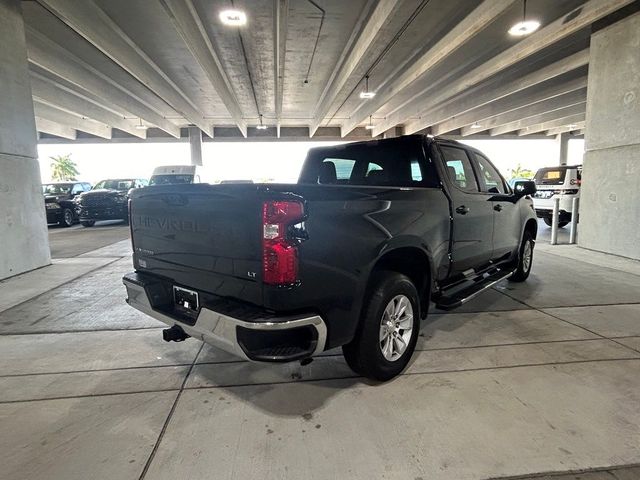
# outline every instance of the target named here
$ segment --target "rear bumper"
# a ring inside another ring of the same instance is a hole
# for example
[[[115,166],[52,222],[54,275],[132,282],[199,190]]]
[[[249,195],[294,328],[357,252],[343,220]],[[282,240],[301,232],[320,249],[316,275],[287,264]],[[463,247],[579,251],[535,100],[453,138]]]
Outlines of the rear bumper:
[[[326,326],[322,318],[316,314],[285,316],[273,316],[266,313],[262,319],[253,312],[250,320],[202,306],[194,322],[181,318],[159,308],[154,308],[151,304],[157,304],[162,293],[163,289],[156,288],[158,280],[149,275],[137,273],[129,273],[122,278],[127,291],[127,303],[134,308],[170,326],[178,325],[189,335],[241,358],[254,361],[283,362],[298,360],[310,357],[324,351],[327,334]]]

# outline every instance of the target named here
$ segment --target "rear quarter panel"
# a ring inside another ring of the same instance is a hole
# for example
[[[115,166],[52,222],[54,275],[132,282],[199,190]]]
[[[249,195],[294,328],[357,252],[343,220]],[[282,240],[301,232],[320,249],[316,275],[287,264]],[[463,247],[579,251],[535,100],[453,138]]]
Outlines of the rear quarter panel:
[[[305,198],[308,217],[305,225],[309,238],[299,246],[300,285],[291,289],[264,286],[264,305],[277,311],[303,309],[312,305],[328,322],[330,347],[349,341],[356,328],[369,275],[375,264],[383,255],[397,248],[418,247],[428,255],[434,268],[448,263],[449,229],[449,204],[443,192],[436,188],[405,188],[305,185],[290,186],[290,191]]]

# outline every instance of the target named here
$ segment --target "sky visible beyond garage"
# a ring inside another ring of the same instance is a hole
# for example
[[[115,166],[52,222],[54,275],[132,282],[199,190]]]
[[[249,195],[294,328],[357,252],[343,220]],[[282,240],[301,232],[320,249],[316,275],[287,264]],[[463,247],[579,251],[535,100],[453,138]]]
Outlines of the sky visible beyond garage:
[[[128,144],[42,144],[38,146],[41,174],[44,183],[50,180],[50,156],[70,154],[79,167],[80,179],[94,183],[106,177],[132,177],[149,178],[154,167],[164,165],[189,163],[189,145],[185,143],[166,143]],[[202,181],[250,179],[257,181],[295,182],[308,149],[317,146],[327,146],[328,142],[245,142],[221,143],[205,142],[203,146],[204,171]],[[509,179],[511,170],[519,164],[523,167],[534,171],[542,167],[556,164],[557,151],[554,140],[537,139],[525,140],[469,140],[464,142],[477,148],[486,153],[505,176]],[[581,164],[584,144],[583,139],[574,139],[569,142],[568,164]]]

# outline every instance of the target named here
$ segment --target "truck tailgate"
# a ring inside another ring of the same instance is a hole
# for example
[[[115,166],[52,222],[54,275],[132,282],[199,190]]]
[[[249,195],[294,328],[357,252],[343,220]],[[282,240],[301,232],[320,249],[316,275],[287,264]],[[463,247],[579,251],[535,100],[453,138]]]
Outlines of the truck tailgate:
[[[195,184],[147,187],[132,193],[130,216],[135,265],[137,270],[156,274],[168,279],[178,286],[193,287],[217,295],[238,298],[257,305],[262,305],[261,262],[261,205],[255,185],[220,185]]]

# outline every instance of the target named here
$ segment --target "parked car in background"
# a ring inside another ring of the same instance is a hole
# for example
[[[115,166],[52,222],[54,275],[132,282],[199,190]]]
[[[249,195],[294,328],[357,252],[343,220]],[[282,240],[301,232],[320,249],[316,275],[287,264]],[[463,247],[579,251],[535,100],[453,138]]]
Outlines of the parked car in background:
[[[420,320],[425,318],[432,299],[440,309],[454,309],[504,278],[521,283],[530,275],[537,224],[530,195],[536,191],[533,181],[518,182],[512,190],[490,161],[480,151],[454,141],[415,135],[312,149],[307,156],[297,184],[222,184],[168,185],[133,191],[130,202],[134,269],[122,279],[127,289],[129,305],[169,325],[162,335],[166,341],[180,341],[192,336],[248,360],[270,362],[305,361],[325,350],[342,346],[345,357],[352,370],[371,379],[388,380],[401,372],[408,363],[417,343]]]
[[[63,227],[68,227],[78,222],[78,217],[76,213],[74,200],[78,195],[91,189],[91,185],[86,182],[71,182],[55,182],[44,184],[42,186],[44,196],[46,216],[48,224],[57,224]]]
[[[109,179],[98,182],[91,191],[82,194],[76,198],[76,211],[82,225],[86,227],[91,227],[99,220],[122,220],[128,223],[128,207],[129,191],[133,189],[141,188],[148,185],[148,181],[145,179],[127,178],[129,179]]]
[[[542,218],[546,225],[551,226],[554,202],[555,197],[560,199],[559,208],[559,219],[558,226],[561,228],[567,225],[571,220],[573,207],[573,199],[580,196],[582,165],[574,166],[562,166],[542,168],[538,170],[534,178],[537,190],[533,197],[534,205],[537,217]]]
[[[200,183],[200,178],[197,172],[197,167],[194,165],[173,165],[171,166],[161,166],[155,168],[149,181],[149,186],[158,185],[181,184],[185,184]]]

